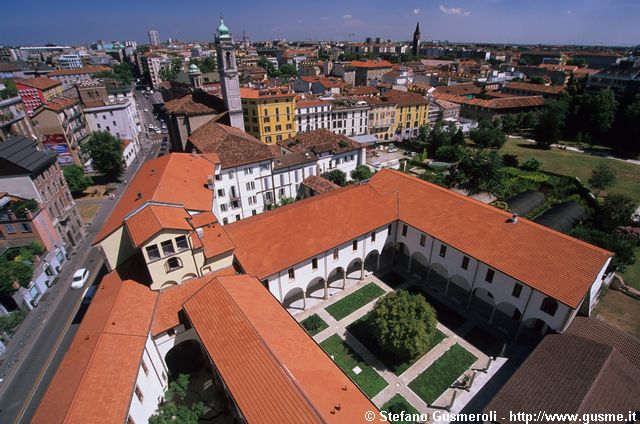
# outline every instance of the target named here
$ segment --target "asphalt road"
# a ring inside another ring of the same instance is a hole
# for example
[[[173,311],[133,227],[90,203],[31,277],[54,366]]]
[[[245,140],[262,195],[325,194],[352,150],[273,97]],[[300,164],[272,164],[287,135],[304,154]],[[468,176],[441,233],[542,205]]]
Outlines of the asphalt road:
[[[29,345],[14,368],[0,384],[0,423],[5,424],[29,423],[39,404],[74,336],[88,306],[82,304],[82,298],[90,284],[99,284],[106,271],[101,253],[90,246],[90,242],[101,227],[117,202],[113,200],[104,200],[91,226],[87,227],[88,233],[87,237],[75,252],[69,262],[60,275],[59,281],[49,295],[56,293],[55,303],[40,324],[38,332],[25,341]],[[126,172],[123,179],[130,182],[139,168],[140,162],[156,157],[160,147],[160,143],[151,143],[144,135],[141,142],[143,151],[136,162]],[[82,267],[90,269],[91,273],[90,279],[83,290],[69,290],[71,276],[75,270]],[[151,107],[143,96],[135,96],[140,99],[139,106],[142,127],[148,127],[149,123],[159,125],[151,112]],[[122,186],[116,192],[118,196],[126,188]],[[11,343],[21,343],[14,338]],[[143,112],[144,108],[148,108],[150,112]]]

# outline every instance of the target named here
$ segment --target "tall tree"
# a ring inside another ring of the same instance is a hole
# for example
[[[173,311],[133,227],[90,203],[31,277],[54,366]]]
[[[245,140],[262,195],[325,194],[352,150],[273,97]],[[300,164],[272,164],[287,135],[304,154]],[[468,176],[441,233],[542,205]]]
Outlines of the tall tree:
[[[296,77],[298,76],[298,72],[295,66],[290,64],[284,64],[280,66],[278,70],[279,70],[280,76],[287,78]]]
[[[537,123],[534,129],[534,138],[537,144],[542,147],[549,148],[554,143],[558,141],[562,135],[568,108],[568,102],[564,99],[558,99],[549,101],[548,101],[540,115]]]
[[[164,402],[160,404],[157,411],[149,419],[149,424],[198,424],[205,410],[205,405],[201,402],[195,402],[190,405],[184,403],[188,390],[189,376],[185,374],[180,374],[176,381],[171,382],[165,392],[164,398]]]
[[[122,156],[122,150],[123,146],[122,141],[105,131],[98,131],[92,133],[87,142],[80,146],[82,151],[87,153],[92,160],[94,169],[108,178],[115,181],[124,173],[124,162]]]
[[[84,174],[83,168],[77,165],[71,165],[63,167],[63,174],[69,188],[73,196],[77,196],[82,194],[92,183],[92,179]]]
[[[351,171],[351,178],[356,181],[363,181],[367,180],[371,178],[373,174],[371,170],[368,166],[364,165],[358,165],[355,169]]]
[[[178,74],[182,69],[182,59],[176,57],[172,59],[170,63],[162,67],[159,74],[160,78],[165,81],[174,81]]]
[[[502,188],[502,176],[500,172],[502,168],[502,160],[495,150],[490,151],[479,149],[469,149],[467,154],[459,166],[457,172],[463,174],[457,177],[460,183],[461,188],[465,189],[471,194],[476,194],[482,192],[499,193]]]
[[[347,185],[347,177],[346,173],[341,170],[337,169],[335,169],[322,175],[322,177],[342,187]]]
[[[605,190],[614,184],[617,176],[615,170],[605,164],[601,164],[594,168],[588,182],[592,189],[596,190],[596,197],[599,196],[602,191]]]
[[[598,222],[600,229],[604,231],[612,231],[619,226],[626,226],[630,224],[636,205],[632,199],[624,195],[618,194],[610,194],[605,199],[598,215],[596,219]]]

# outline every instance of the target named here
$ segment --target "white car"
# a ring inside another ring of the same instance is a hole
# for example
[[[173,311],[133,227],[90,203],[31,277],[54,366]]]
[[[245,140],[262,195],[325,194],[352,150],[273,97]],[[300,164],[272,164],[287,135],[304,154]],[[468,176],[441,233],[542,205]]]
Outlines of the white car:
[[[161,130],[160,129],[156,127],[154,130],[156,134],[161,134]]]
[[[148,112],[149,111],[147,107],[146,109],[145,107],[144,112]]]
[[[73,289],[77,289],[82,288],[87,281],[89,276],[89,272],[86,268],[82,268],[77,270],[73,276],[71,287]]]

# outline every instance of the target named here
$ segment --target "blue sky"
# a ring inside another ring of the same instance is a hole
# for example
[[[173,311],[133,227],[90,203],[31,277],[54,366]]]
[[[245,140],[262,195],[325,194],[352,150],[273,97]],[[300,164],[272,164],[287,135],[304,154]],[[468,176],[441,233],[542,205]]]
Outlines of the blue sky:
[[[3,3],[3,21],[0,27],[0,45],[47,43],[80,44],[98,40],[132,39],[146,42],[148,29],[157,29],[162,40],[172,37],[184,40],[211,40],[221,12],[236,38],[244,29],[252,40],[283,38],[293,40],[316,39],[346,39],[349,33],[357,34],[352,39],[363,39],[368,36],[397,39],[409,39],[418,19],[421,26],[422,38],[457,41],[536,43],[612,44],[633,45],[640,44],[640,0],[440,0],[432,1],[384,0],[356,0],[352,1],[318,0],[314,1],[292,0],[255,1],[185,0],[181,1],[157,0],[114,0],[107,2],[68,0],[22,0]]]

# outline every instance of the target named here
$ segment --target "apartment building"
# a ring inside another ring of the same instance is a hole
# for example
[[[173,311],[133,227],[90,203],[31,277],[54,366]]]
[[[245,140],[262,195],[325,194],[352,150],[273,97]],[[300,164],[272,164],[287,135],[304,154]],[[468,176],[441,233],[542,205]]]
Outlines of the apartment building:
[[[367,134],[368,124],[368,118],[369,106],[366,101],[358,99],[343,98],[341,99],[332,101],[331,110],[331,131],[335,133],[350,136]]]
[[[59,81],[62,85],[63,90],[67,90],[73,87],[74,85],[83,81],[87,81],[92,80],[94,74],[101,72],[107,72],[111,70],[111,68],[104,66],[85,66],[87,67],[82,67],[70,69],[61,69],[52,71],[48,75],[49,78]]]
[[[44,103],[49,101],[56,97],[62,96],[63,90],[62,84],[58,81],[47,77],[35,77],[37,78],[15,80],[15,82],[18,92],[24,103],[28,114],[33,115],[34,111]]]
[[[35,139],[36,134],[24,104],[20,96],[15,96],[4,99],[0,99],[0,142],[5,141],[13,135],[20,134]]]
[[[396,108],[397,106],[395,102],[377,97],[368,97],[364,99],[369,106],[368,129],[368,134],[372,134],[379,140],[394,140],[396,132]]]
[[[421,126],[428,124],[428,119],[429,101],[423,96],[416,93],[408,92],[404,92],[396,90],[388,90],[382,97],[383,100],[394,102],[396,105],[396,116],[395,120],[396,128],[396,138],[401,140],[418,136],[418,131]]]
[[[248,88],[240,88],[240,95],[242,104],[245,130],[265,144],[272,144],[290,138],[296,134],[295,121],[295,93],[285,88],[255,89]]]
[[[315,99],[298,99],[296,102],[295,114],[296,124],[296,133],[311,131],[318,129],[324,129],[331,130],[331,102]]]

